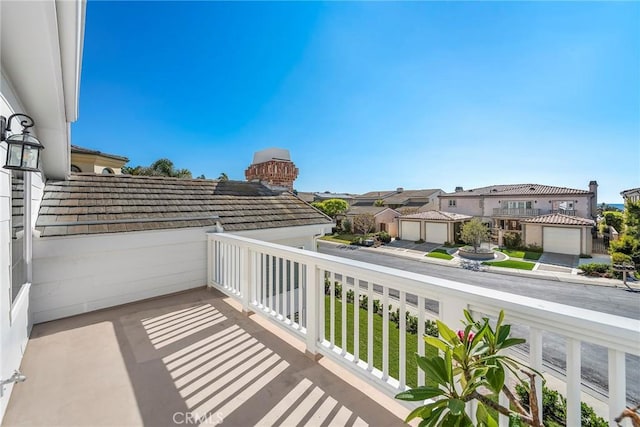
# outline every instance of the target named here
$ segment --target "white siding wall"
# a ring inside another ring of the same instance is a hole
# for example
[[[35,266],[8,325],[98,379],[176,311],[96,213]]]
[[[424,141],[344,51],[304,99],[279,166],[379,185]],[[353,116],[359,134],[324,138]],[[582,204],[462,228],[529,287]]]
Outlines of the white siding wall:
[[[206,233],[210,228],[194,228],[189,229],[136,232],[34,239],[34,272],[32,294],[32,312],[34,324],[139,300],[203,286],[207,284],[206,259]],[[262,230],[242,233],[263,240],[308,249],[315,249],[314,235],[323,229],[317,226]]]
[[[11,376],[14,370],[19,368],[27,342],[30,329],[29,309],[30,295],[30,285],[22,286],[21,290],[12,303],[11,291],[12,281],[11,267],[13,254],[12,253],[11,222],[12,211],[11,204],[11,172],[0,167],[0,314],[1,318],[0,325],[0,379],[5,379]],[[9,80],[0,69],[0,114],[8,118],[12,113],[24,111],[22,104],[17,97]],[[0,392],[0,421],[6,409],[13,385],[5,385]],[[6,157],[6,143],[0,143],[0,166],[4,164]],[[32,181],[41,186],[42,180],[38,174],[32,174]],[[16,254],[16,258],[24,258],[26,254]],[[34,198],[38,194],[37,190],[33,194]],[[20,275],[26,278],[26,273]]]

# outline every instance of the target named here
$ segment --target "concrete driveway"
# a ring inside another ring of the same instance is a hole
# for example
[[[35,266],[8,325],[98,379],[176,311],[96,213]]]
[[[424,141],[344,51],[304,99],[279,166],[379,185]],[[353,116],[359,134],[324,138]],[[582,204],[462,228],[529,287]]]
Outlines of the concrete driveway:
[[[399,249],[412,250],[422,252],[429,252],[436,248],[442,246],[441,244],[428,242],[424,243],[416,243],[412,241],[404,240],[395,240],[385,245],[388,248],[394,248]]]
[[[579,255],[574,255],[562,254],[558,253],[544,252],[538,261],[539,263],[570,268],[577,268],[579,261]]]

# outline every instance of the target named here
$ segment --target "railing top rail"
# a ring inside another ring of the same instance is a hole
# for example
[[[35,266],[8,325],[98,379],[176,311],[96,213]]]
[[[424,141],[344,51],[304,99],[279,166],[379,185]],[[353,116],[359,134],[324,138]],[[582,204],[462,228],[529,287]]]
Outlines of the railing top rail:
[[[226,233],[208,233],[209,239],[232,242],[237,245],[262,251],[271,255],[283,257],[302,263],[312,263],[317,267],[378,284],[393,283],[392,288],[413,294],[437,300],[442,297],[457,298],[467,300],[471,308],[490,314],[495,314],[503,308],[511,321],[520,321],[528,325],[634,354],[640,355],[640,320],[628,318],[504,292],[435,277],[339,257],[284,246]]]

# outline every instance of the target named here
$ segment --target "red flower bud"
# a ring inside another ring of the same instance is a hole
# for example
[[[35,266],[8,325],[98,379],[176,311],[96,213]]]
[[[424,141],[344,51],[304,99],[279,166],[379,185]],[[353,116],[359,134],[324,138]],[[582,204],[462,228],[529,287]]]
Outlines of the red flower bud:
[[[464,331],[460,330],[457,331],[457,336],[459,337],[460,341],[464,341]]]

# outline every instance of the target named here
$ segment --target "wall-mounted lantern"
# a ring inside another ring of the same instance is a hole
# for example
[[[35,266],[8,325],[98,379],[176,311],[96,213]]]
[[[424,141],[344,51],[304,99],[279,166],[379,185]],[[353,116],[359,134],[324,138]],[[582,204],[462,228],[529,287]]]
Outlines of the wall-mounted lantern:
[[[35,172],[39,171],[39,163],[40,151],[44,149],[43,145],[39,142],[37,138],[30,134],[28,129],[34,126],[34,121],[30,116],[20,113],[11,115],[7,118],[0,116],[0,141],[7,141],[7,156],[4,168],[9,169]],[[11,131],[11,123],[14,118],[18,119],[18,117],[24,118],[18,122],[22,127],[22,132],[7,136],[7,133]]]

